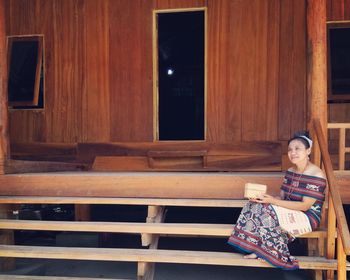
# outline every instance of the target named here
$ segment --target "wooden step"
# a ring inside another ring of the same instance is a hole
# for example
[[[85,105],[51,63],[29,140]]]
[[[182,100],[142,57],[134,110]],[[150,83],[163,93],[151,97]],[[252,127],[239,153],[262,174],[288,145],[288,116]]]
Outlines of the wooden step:
[[[7,174],[0,176],[0,196],[7,196],[13,195],[36,196],[105,197],[165,198],[177,198],[236,199],[242,199],[243,195],[244,186],[246,182],[265,184],[269,186],[269,193],[277,196],[280,192],[280,186],[283,179],[283,172],[257,173],[241,173],[187,172],[77,172],[53,172],[51,173]]]
[[[233,199],[205,199],[163,198],[132,198],[134,197],[126,198],[118,198],[84,197],[77,197],[33,196],[0,196],[0,204],[94,204],[117,205],[138,205],[161,206],[178,206],[201,207],[230,207],[234,208],[239,207],[243,207],[249,200]]]
[[[65,231],[96,232],[130,233],[141,233],[167,235],[184,235],[207,236],[228,237],[232,231],[233,225],[229,224],[204,224],[182,223],[141,223],[119,222],[82,222],[60,221],[19,220],[12,220],[0,219],[0,229],[27,230]],[[319,230],[300,236],[302,238],[319,238],[326,237],[326,230]]]
[[[74,277],[46,276],[25,275],[8,275],[0,274],[0,279],[3,280],[111,280],[111,278],[100,278],[82,277]],[[119,279],[113,278],[113,280],[129,280],[127,279]]]
[[[144,249],[129,249],[101,248],[83,248],[61,247],[35,246],[0,245],[0,257],[36,258],[53,259],[87,260],[140,262],[163,263],[174,263],[193,264],[216,265],[238,266],[255,267],[273,267],[266,262],[262,262],[256,259],[244,259],[243,255],[235,253],[217,252],[192,251],[170,250]],[[320,257],[298,257],[300,269],[337,270],[337,264],[336,260],[330,260]]]

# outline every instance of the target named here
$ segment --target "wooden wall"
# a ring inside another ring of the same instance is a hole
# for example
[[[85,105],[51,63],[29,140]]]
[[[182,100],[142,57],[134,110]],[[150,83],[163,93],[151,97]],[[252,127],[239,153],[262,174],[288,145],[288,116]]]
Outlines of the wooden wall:
[[[12,142],[54,142],[58,143],[85,142],[153,142],[152,39],[152,9],[198,7],[208,7],[207,120],[207,141],[216,143],[261,140],[275,141],[288,139],[293,132],[306,127],[306,54],[305,35],[306,29],[305,0],[252,0],[248,1],[234,0],[44,0],[6,0],[7,35],[32,34],[45,34],[45,109],[41,111],[10,111],[10,130]]]

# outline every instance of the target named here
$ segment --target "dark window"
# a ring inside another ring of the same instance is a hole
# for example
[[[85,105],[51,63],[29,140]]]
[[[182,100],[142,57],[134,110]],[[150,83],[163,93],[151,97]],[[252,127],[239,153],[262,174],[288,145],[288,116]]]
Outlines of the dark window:
[[[16,109],[20,109],[43,108],[43,55],[42,36],[17,36],[8,38],[8,55],[9,67],[8,90],[8,94],[9,106]]]
[[[204,119],[205,81],[204,77],[205,53],[205,16],[204,11],[192,11],[188,12],[157,13],[158,41],[158,80],[159,84],[158,93],[159,117],[158,115],[159,127],[159,140],[204,140]]]
[[[328,82],[329,100],[350,100],[350,25],[338,25],[328,25],[328,53],[329,57],[328,76],[329,77]]]

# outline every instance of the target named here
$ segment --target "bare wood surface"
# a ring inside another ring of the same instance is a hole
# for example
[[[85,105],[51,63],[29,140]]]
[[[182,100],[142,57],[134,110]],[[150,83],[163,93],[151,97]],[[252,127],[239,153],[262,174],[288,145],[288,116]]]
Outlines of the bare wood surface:
[[[77,143],[50,143],[40,142],[32,143],[20,142],[16,142],[12,140],[11,145],[11,156],[13,159],[30,160],[36,161],[34,160],[59,161],[67,161],[65,162],[75,161],[77,156]]]
[[[231,233],[234,225],[228,224],[204,224],[182,223],[164,223],[160,222],[150,223],[152,222],[144,223],[116,222],[80,222],[58,221],[46,221],[24,220],[8,220],[0,219],[0,229],[29,230],[63,231],[97,232],[131,233],[159,234],[164,235],[178,235],[213,236],[228,237]],[[301,236],[299,238],[324,238],[326,234],[325,230],[320,229]],[[148,243],[143,246],[149,245]]]
[[[327,20],[330,21],[339,21],[350,20],[350,2],[346,0],[335,0],[337,1],[332,0],[328,0],[327,3]]]
[[[79,260],[94,260],[117,261],[151,262],[160,263],[182,263],[195,264],[218,265],[240,266],[253,267],[273,267],[266,262],[262,262],[256,259],[244,259],[241,254],[217,252],[191,251],[150,249],[137,249],[87,248],[51,247],[34,246],[0,245],[0,257],[42,258],[66,259]],[[316,257],[297,257],[299,261],[299,265],[301,269],[326,269],[333,270],[337,268],[337,264],[336,260],[328,260],[324,258]]]
[[[89,221],[91,220],[90,205],[88,204],[75,204],[74,207],[74,217],[75,221]]]
[[[338,238],[337,241],[337,260],[338,264],[337,271],[337,280],[345,280],[347,279],[346,274],[347,269],[346,268],[346,264],[347,260],[346,259],[346,255],[342,242],[343,242],[342,239]]]
[[[327,55],[326,48],[327,44],[326,37],[326,0],[307,0],[307,47],[308,45],[307,54],[307,89],[309,98],[308,99],[308,122],[310,123],[313,119],[318,118],[326,139],[327,139],[327,121],[328,123],[327,114],[327,61],[326,57]],[[320,158],[320,150],[318,145],[314,145],[313,153],[315,158]]]
[[[103,197],[166,198],[181,198],[240,199],[243,197],[244,187],[246,182],[264,184],[268,185],[268,191],[273,195],[278,195],[283,176],[281,172],[269,173],[206,173],[170,172],[124,173],[76,172],[64,172],[60,173],[8,174],[0,177],[0,196],[18,195],[29,196],[66,196]]]
[[[326,144],[321,124],[319,120],[315,120],[313,122],[317,137],[319,142],[320,148],[322,155],[326,173],[328,181],[329,191],[332,198],[335,210],[337,221],[337,225],[341,234],[340,237],[343,242],[344,249],[347,255],[350,254],[350,237],[349,230],[346,218],[342,204],[342,201],[335,176],[334,174],[332,165],[328,151],[327,144]]]
[[[339,145],[338,149],[339,153],[339,170],[344,170],[345,168],[345,154],[346,136],[346,132],[345,128],[340,128],[339,131]]]
[[[7,59],[6,36],[6,28],[5,5],[5,1],[1,0],[0,3],[0,123],[1,127],[0,132],[0,174],[4,174],[5,170],[4,169],[5,162],[8,158],[9,146],[8,123],[8,103],[7,86],[8,78]]]
[[[0,274],[0,278],[3,280],[111,280],[111,278],[104,278],[80,277],[73,277],[53,276],[47,276],[27,275],[10,275]],[[113,280],[131,280],[129,279],[119,279],[113,278]]]
[[[109,205],[107,204],[131,205],[143,205],[166,206],[182,206],[205,207],[243,207],[247,202],[247,200],[231,199],[181,199],[173,198],[175,199],[151,198],[123,198],[113,197],[109,198],[97,197],[51,197],[29,196],[0,196],[0,203],[3,204],[102,204]]]
[[[7,16],[8,34],[27,34],[34,31],[45,35],[46,55],[48,61],[46,75],[46,91],[53,93],[45,98],[48,114],[39,114],[35,112],[11,112],[11,131],[13,140],[58,142],[115,141],[153,141],[152,62],[152,9],[208,7],[208,71],[208,140],[214,142],[248,140],[272,140],[285,139],[294,131],[304,125],[306,95],[305,90],[305,2],[275,0],[260,2],[223,0],[219,1],[109,1],[82,1],[78,2],[50,1],[44,5],[39,1],[28,7],[16,1],[10,1]],[[134,34],[134,38],[130,38],[129,34]]]
[[[6,161],[5,169],[7,174],[22,173],[48,172],[67,171],[78,171],[87,170],[88,168],[86,164],[75,163],[63,162],[52,162],[42,161],[20,160],[16,160],[10,159]]]
[[[350,123],[333,123],[331,122],[327,124],[328,129],[336,129],[340,128],[338,129],[342,128],[346,129],[347,127],[349,130],[350,126]]]

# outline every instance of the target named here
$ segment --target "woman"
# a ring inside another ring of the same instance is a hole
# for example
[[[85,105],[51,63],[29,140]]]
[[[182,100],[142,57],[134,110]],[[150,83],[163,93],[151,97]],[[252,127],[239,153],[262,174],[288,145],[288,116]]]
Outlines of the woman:
[[[285,269],[299,269],[297,260],[290,255],[287,244],[295,239],[294,237],[314,230],[318,227],[321,219],[321,212],[324,199],[324,193],[326,186],[326,180],[323,171],[318,167],[309,161],[312,145],[312,141],[307,132],[296,134],[288,142],[288,154],[289,160],[295,165],[286,172],[279,197],[274,197],[265,193],[254,199],[251,199],[243,209],[228,241],[229,244],[249,254],[243,257],[251,259],[260,258],[277,267]]]

